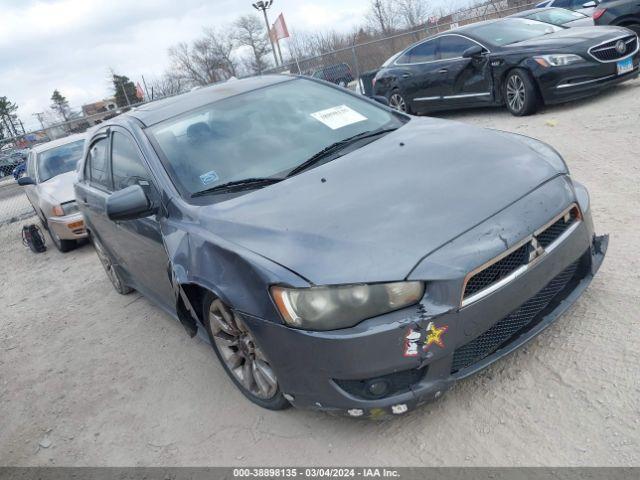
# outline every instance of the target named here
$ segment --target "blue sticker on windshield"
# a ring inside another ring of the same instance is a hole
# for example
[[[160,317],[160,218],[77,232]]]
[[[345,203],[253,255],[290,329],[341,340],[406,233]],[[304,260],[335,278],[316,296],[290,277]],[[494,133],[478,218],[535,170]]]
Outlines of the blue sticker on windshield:
[[[210,172],[204,174],[199,177],[201,181],[204,185],[209,185],[218,181],[220,179],[219,178],[218,174],[214,171],[210,171]]]

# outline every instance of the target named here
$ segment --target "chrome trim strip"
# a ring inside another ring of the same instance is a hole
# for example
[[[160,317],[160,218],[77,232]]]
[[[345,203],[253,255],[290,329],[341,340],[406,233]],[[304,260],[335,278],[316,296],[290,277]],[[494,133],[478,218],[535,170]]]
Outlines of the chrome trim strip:
[[[456,99],[469,98],[478,97],[491,96],[491,92],[483,92],[485,93],[464,94],[448,96],[444,96],[443,99],[447,100],[448,99]]]
[[[555,217],[531,235],[522,240],[506,251],[471,272],[465,277],[462,290],[461,308],[466,307],[490,295],[523,275],[551,252],[557,249],[583,222],[582,217],[582,213],[577,204],[574,203],[560,214]],[[579,216],[576,220],[570,227],[545,249],[543,254],[537,257],[531,262],[525,265],[520,266],[510,274],[499,281],[476,293],[464,299],[464,293],[469,280],[478,273],[483,271],[532,241],[562,218],[570,214],[574,208],[578,210]]]
[[[590,48],[589,48],[588,52],[590,56],[600,63],[612,63],[622,61],[630,57],[633,57],[640,49],[640,39],[637,35],[635,36],[636,42],[636,47],[635,51],[623,57],[613,60],[601,60],[594,56],[592,52],[599,47],[608,43],[616,42],[618,40],[625,39],[631,36],[628,34],[613,39],[602,42]],[[632,41],[633,37],[629,40]],[[630,43],[629,41],[625,43]],[[604,50],[599,51],[605,51]]]
[[[621,75],[615,74],[599,78],[575,83],[567,84],[562,84],[557,86],[556,89],[562,89],[574,87],[598,82],[614,78],[621,77],[637,71],[640,67],[634,67],[633,70]]]
[[[491,92],[486,92],[484,93],[464,94],[448,96],[443,96],[425,97],[415,98],[414,101],[425,101],[444,100],[459,99],[479,97],[491,96]]]

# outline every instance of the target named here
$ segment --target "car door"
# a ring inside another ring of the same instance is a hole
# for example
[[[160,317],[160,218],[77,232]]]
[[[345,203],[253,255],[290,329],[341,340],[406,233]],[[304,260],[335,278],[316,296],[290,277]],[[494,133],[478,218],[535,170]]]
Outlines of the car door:
[[[118,248],[118,258],[129,274],[136,278],[137,288],[166,306],[173,307],[174,295],[169,275],[169,262],[161,233],[158,214],[139,219],[114,222]],[[132,136],[125,129],[117,127],[112,130],[110,154],[113,179],[113,192],[118,191],[133,185],[140,185],[153,204],[159,205],[160,201],[159,191],[140,150]]]
[[[463,53],[471,47],[480,45],[476,42],[459,34],[450,34],[439,37],[439,50],[442,63],[441,67],[443,99],[446,106],[451,107],[457,107],[490,104],[493,100],[493,83],[490,63],[486,55],[470,58],[464,58]]]
[[[439,61],[437,48],[438,44],[437,39],[429,39],[412,48],[396,60],[395,65],[396,75],[399,86],[405,97],[416,111],[440,105],[442,94],[442,79],[439,71],[442,67]]]

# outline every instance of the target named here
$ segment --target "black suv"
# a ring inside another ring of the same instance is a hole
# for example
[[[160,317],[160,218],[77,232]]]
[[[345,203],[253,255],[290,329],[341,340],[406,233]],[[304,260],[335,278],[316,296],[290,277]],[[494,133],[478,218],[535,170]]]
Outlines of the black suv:
[[[640,34],[640,0],[614,0],[610,1],[605,1],[600,4],[593,14],[594,21],[596,25],[607,25],[624,26]]]

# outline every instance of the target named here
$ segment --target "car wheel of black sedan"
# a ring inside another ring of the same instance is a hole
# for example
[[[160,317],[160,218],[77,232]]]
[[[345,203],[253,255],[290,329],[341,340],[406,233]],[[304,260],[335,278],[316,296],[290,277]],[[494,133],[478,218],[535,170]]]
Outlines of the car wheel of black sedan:
[[[389,106],[394,109],[403,113],[411,114],[411,109],[409,104],[398,89],[392,91],[389,97]]]
[[[514,116],[525,116],[533,114],[537,109],[539,100],[536,87],[531,77],[527,71],[522,69],[515,69],[508,74],[504,83],[504,97],[507,108]]]
[[[213,349],[221,362],[225,370],[234,383],[249,400],[262,407],[272,410],[283,410],[291,406],[280,390],[277,379],[268,361],[244,322],[234,311],[213,295],[208,293],[203,303],[203,316]]]
[[[92,235],[91,240],[94,246],[96,252],[104,268],[106,273],[114,288],[119,294],[124,295],[130,294],[134,290],[125,284],[110,257],[98,239]]]

